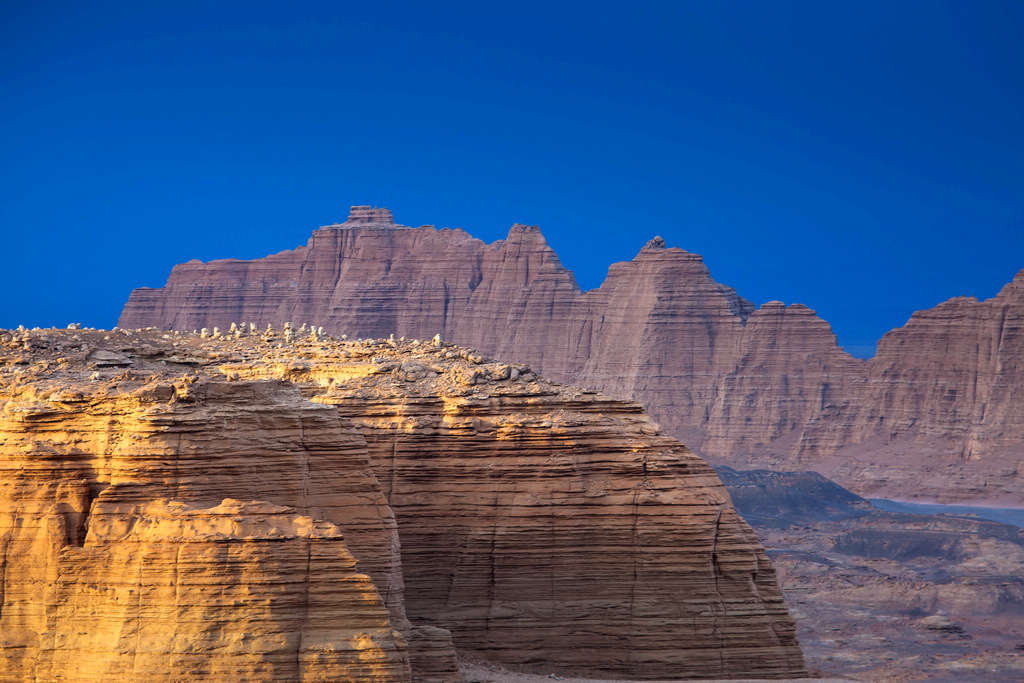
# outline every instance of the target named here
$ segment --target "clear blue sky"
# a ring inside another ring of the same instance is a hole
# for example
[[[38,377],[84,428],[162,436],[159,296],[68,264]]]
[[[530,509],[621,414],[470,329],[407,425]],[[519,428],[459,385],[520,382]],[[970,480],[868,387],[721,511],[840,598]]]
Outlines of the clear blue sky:
[[[808,304],[833,324],[842,345],[866,348],[915,311],[961,293],[990,298],[1024,266],[1024,2],[728,2],[304,3],[218,2],[49,3],[8,1],[0,4],[0,219],[2,230],[0,326],[113,326],[132,287],[162,285],[172,265],[193,258],[254,258],[304,243],[315,227],[344,219],[350,204],[388,205],[402,224],[458,226],[487,241],[503,238],[512,222],[537,224],[585,289],[600,285],[610,262],[631,259],[650,236],[704,255],[713,275],[758,304],[774,299]]]

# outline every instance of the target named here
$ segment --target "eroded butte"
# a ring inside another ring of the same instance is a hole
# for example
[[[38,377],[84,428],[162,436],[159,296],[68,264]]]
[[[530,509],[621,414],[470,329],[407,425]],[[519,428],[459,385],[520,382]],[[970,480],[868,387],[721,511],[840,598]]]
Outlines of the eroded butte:
[[[455,647],[516,668],[619,678],[792,677],[804,674],[803,657],[771,563],[709,465],[660,431],[637,404],[544,381],[525,365],[500,363],[441,341],[343,340],[302,328],[267,332],[248,325],[196,335],[147,330],[26,330],[0,331],[0,680],[279,680],[458,681]]]

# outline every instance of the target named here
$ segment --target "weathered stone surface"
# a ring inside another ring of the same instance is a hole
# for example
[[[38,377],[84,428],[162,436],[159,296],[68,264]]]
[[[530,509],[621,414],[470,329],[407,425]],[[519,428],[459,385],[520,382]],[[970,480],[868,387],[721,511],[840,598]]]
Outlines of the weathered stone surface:
[[[312,340],[295,332],[207,336],[121,331],[56,330],[0,332],[0,483],[3,663],[10,680],[121,675],[136,678],[347,678],[354,648],[370,674],[351,669],[353,680],[408,680],[444,681],[460,679],[450,642],[514,665],[624,677],[791,676],[803,673],[803,659],[770,562],[709,467],[650,421],[637,405],[546,382],[525,365],[500,363],[443,342]],[[129,366],[94,370],[88,358],[98,350],[127,358]],[[280,602],[257,600],[250,585],[266,587]],[[130,669],[135,643],[145,644],[137,669]],[[135,588],[145,586],[148,602],[131,603]],[[237,606],[244,626],[230,619],[228,606]],[[161,620],[169,620],[167,641],[159,638]]]
[[[862,494],[908,498],[1024,502],[1022,368],[1024,364],[1024,272],[992,300],[956,299],[914,316],[907,326],[887,335],[871,362],[854,359],[839,349],[829,325],[804,306],[769,302],[758,308],[712,279],[701,257],[652,239],[631,262],[613,264],[601,288],[582,293],[535,226],[513,225],[507,239],[487,245],[460,230],[398,229],[382,211],[356,206],[348,222],[318,229],[305,247],[253,261],[192,262],[174,267],[165,288],[133,291],[120,319],[125,328],[152,326],[186,331],[243,320],[279,326],[286,320],[306,320],[353,337],[398,335],[429,340],[435,334],[498,357],[526,362],[544,375],[640,401],[668,432],[708,457],[734,465],[817,470]]]
[[[836,480],[857,482],[857,492],[874,497],[904,498],[911,492],[942,502],[984,500],[991,504],[1021,505],[1024,497],[1024,270],[994,298],[982,301],[966,297],[954,298],[932,309],[915,313],[904,327],[889,332],[879,343],[877,356],[868,363],[866,378],[857,384],[844,403],[828,406],[807,425],[795,457],[833,475]]]
[[[376,471],[399,520],[409,615],[451,628],[456,645],[506,663],[604,675],[657,678],[674,677],[683,667],[689,674],[714,675],[725,669],[752,675],[786,666],[788,635],[780,631],[766,557],[752,548],[756,541],[730,506],[710,468],[675,441],[661,436],[636,405],[610,401],[592,393],[561,394],[554,403],[534,388],[506,380],[483,380],[438,396],[434,387],[419,396],[367,397],[360,380],[335,381],[320,398],[363,427]],[[485,363],[483,377],[502,376]],[[447,371],[434,379],[433,386],[445,386]],[[322,359],[313,373],[327,373]]]
[[[795,666],[784,619],[779,621],[770,570],[743,522],[733,511],[713,471],[676,441],[662,436],[636,404],[610,400],[596,393],[548,385],[525,367],[490,361],[451,346],[382,341],[319,352],[314,364],[225,365],[223,372],[281,377],[321,391],[314,399],[334,406],[364,432],[375,471],[399,521],[408,615],[451,629],[456,646],[517,666],[635,678],[659,678],[687,675],[772,675],[773,670]]]
[[[409,680],[405,640],[396,629],[406,629],[394,518],[367,464],[364,440],[333,411],[304,400],[295,387],[278,381],[220,382],[161,364],[91,373],[87,359],[97,353],[133,353],[137,350],[109,333],[4,335],[5,347],[31,345],[35,355],[26,368],[4,368],[0,385],[0,592],[0,680],[219,680],[244,678],[270,680],[330,680],[340,668],[361,680]],[[348,544],[336,527],[332,519],[345,527]],[[359,572],[349,550],[359,552]]]
[[[42,596],[45,621],[34,671],[37,680],[108,681],[123,677],[128,680],[232,680],[333,681],[341,671],[350,680],[404,680],[409,675],[403,638],[392,627],[388,613],[368,576],[358,573],[337,526],[295,514],[294,508],[226,499],[214,508],[196,509],[181,503],[151,503],[137,508],[131,517],[105,511],[101,493],[84,547],[59,546],[56,565]]]

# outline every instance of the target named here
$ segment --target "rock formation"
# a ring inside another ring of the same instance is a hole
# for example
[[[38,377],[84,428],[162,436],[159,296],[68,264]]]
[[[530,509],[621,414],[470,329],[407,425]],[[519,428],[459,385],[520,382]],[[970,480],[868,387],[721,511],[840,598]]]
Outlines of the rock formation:
[[[812,463],[835,478],[860,482],[858,492],[875,497],[905,497],[908,490],[919,490],[942,503],[977,500],[1019,506],[1024,498],[1024,270],[994,298],[982,301],[966,297],[954,298],[932,309],[915,313],[904,327],[888,332],[879,343],[877,356],[868,363],[865,376],[846,395],[838,394],[807,424],[796,452],[796,462]]]
[[[182,372],[174,353],[163,363],[141,369],[109,332],[7,335],[0,428],[0,555],[2,559],[0,679],[109,680],[117,675],[147,681],[238,677],[274,680],[329,680],[322,667],[342,666],[365,679],[402,680],[410,675],[405,640],[395,629],[406,630],[395,519],[370,469],[362,437],[327,407],[308,402],[292,385],[274,381],[227,384]],[[337,615],[357,607],[349,621],[337,622]],[[357,554],[363,574],[357,573],[350,553]]]
[[[369,577],[356,571],[354,562],[336,525],[297,515],[294,508],[227,499],[213,508],[198,509],[179,502],[138,504],[129,513],[105,501],[96,501],[83,547],[67,544],[51,510],[46,517],[50,558],[36,580],[44,582],[41,604],[11,601],[6,607],[26,606],[37,609],[43,624],[21,624],[4,635],[26,638],[39,653],[33,662],[9,640],[2,651],[7,679],[109,681],[123,677],[129,680],[229,680],[334,681],[342,671],[351,680],[405,680],[409,675],[406,649]],[[34,555],[20,555],[10,547],[8,577]],[[36,588],[15,597],[34,599],[39,595]]]
[[[638,404],[546,382],[525,365],[499,363],[448,343],[398,340],[343,341],[293,324],[265,332],[226,321],[227,335],[185,335],[155,331],[36,330],[0,332],[0,680],[271,680],[452,681],[458,678],[452,645],[515,667],[635,678],[794,676],[803,673],[803,659],[770,562],[710,467],[646,418]]]
[[[187,331],[243,320],[279,325],[286,320],[309,320],[333,333],[359,337],[395,334],[426,339],[436,334],[497,357],[529,363],[545,375],[641,402],[666,431],[711,459],[735,465],[818,470],[863,495],[1024,503],[1024,472],[1019,455],[1024,449],[1024,376],[1024,272],[989,302],[960,298],[914,316],[907,326],[888,334],[869,363],[842,352],[828,324],[805,306],[769,302],[758,308],[712,279],[701,258],[652,238],[631,262],[613,264],[600,288],[582,293],[535,226],[513,225],[507,239],[487,245],[460,230],[400,229],[386,210],[355,206],[348,221],[316,230],[306,246],[253,261],[194,261],[174,267],[165,288],[133,291],[118,324],[130,328],[151,326]]]

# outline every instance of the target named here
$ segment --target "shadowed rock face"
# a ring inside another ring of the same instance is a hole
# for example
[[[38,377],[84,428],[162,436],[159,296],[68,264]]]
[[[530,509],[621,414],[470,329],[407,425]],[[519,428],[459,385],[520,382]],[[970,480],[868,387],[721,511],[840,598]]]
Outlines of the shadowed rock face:
[[[904,327],[888,332],[879,343],[877,356],[868,363],[866,376],[843,399],[825,407],[805,428],[795,459],[829,470],[837,480],[852,479],[859,482],[858,493],[880,497],[904,498],[916,491],[944,503],[975,499],[1018,505],[1024,500],[1024,324],[1024,270],[990,300],[957,297],[928,310],[915,313]]]
[[[829,325],[804,306],[769,302],[758,308],[712,279],[701,257],[651,239],[632,262],[612,264],[601,288],[582,293],[535,226],[513,225],[507,239],[487,245],[460,230],[398,229],[387,210],[355,206],[348,222],[318,229],[305,247],[252,261],[191,262],[174,267],[165,288],[133,291],[118,324],[129,329],[150,326],[187,331],[245,320],[261,325],[303,320],[352,337],[398,335],[430,339],[435,333],[498,357],[528,362],[545,375],[640,401],[667,431],[708,457],[733,466],[818,470],[860,494],[885,497],[1023,502],[1024,476],[1020,458],[1024,443],[1024,271],[993,300],[955,299],[913,316],[906,326],[887,334],[871,362],[855,359],[839,349]]]
[[[803,659],[770,562],[710,467],[678,442],[662,435],[637,404],[546,382],[525,365],[491,362],[472,351],[441,342],[349,341],[296,332],[203,337],[151,331],[0,331],[0,635],[0,680],[131,678],[139,680],[457,680],[452,643],[518,667],[634,678],[793,676],[803,673]]]

